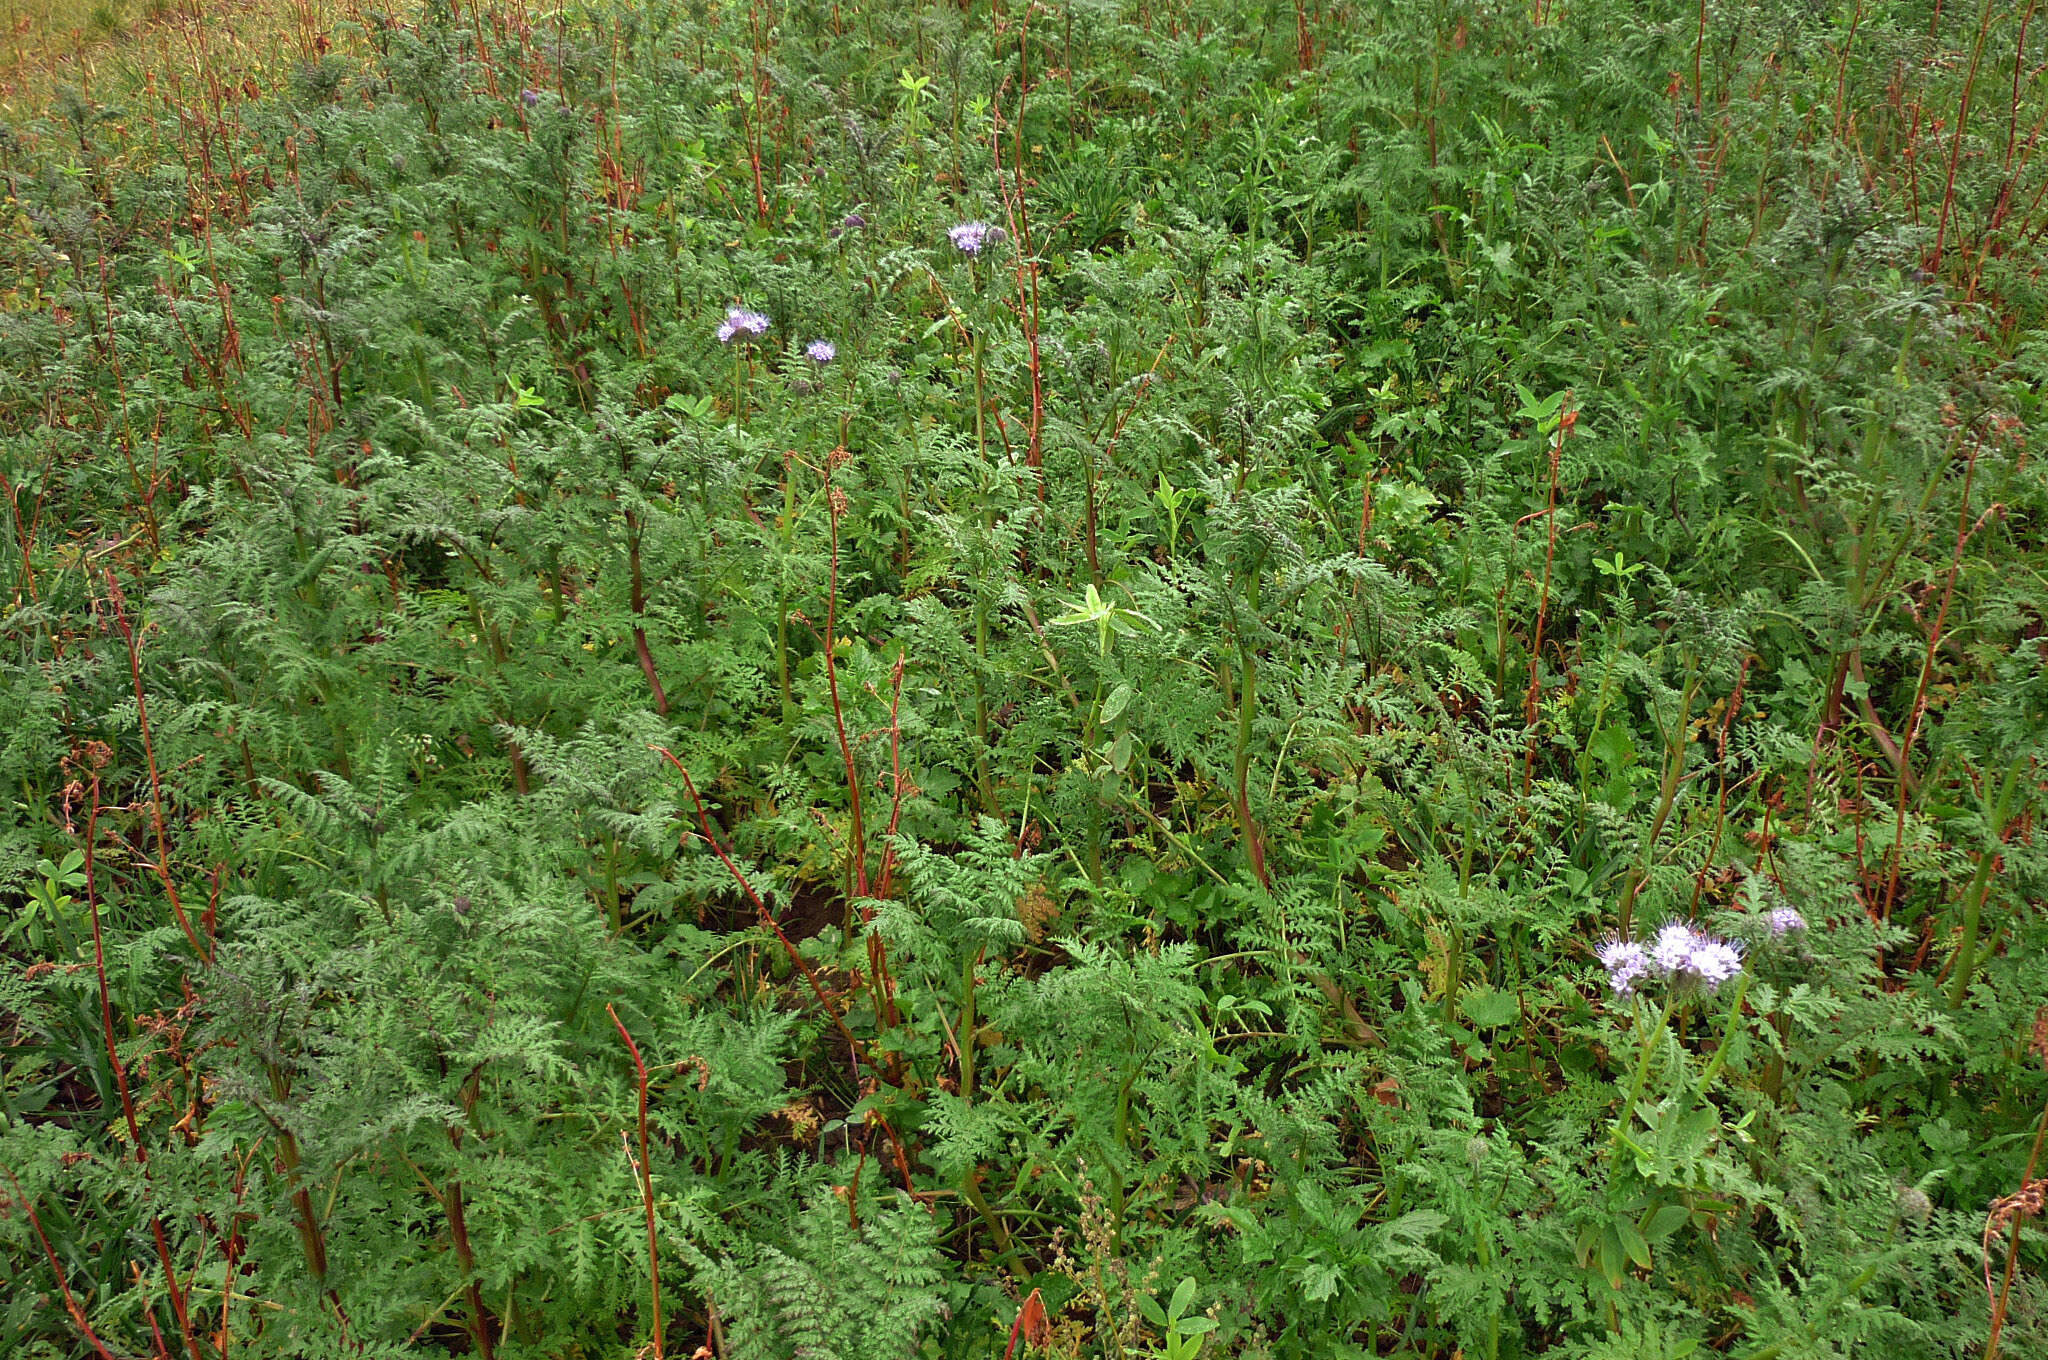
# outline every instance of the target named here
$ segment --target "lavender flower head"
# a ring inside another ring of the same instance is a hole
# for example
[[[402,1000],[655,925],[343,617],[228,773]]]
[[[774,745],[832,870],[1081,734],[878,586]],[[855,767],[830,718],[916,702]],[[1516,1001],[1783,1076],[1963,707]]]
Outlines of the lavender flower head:
[[[1626,998],[1632,994],[1638,981],[1652,972],[1652,964],[1648,955],[1641,945],[1633,941],[1615,939],[1605,943],[1597,950],[1597,957],[1608,974],[1609,983],[1617,998]]]
[[[1649,951],[1654,966],[1676,983],[1697,982],[1710,992],[1741,972],[1742,964],[1740,952],[1733,944],[1709,935],[1686,923],[1675,922],[1666,925],[1659,932]]]
[[[1710,992],[1716,990],[1720,984],[1737,976],[1742,970],[1742,957],[1737,945],[1702,935],[1700,944],[1695,950],[1687,973],[1700,982]]]
[[[829,364],[836,359],[836,347],[830,340],[817,339],[810,342],[805,349],[805,355],[813,363],[820,366]]]
[[[1661,979],[1674,987],[1696,985],[1711,993],[1743,971],[1742,953],[1737,945],[1708,934],[1685,922],[1674,922],[1663,926],[1647,944],[1621,939],[1608,940],[1595,953],[1608,974],[1608,981],[1618,999],[1634,995],[1645,978]]]
[[[1681,973],[1688,969],[1697,950],[1706,942],[1707,938],[1687,923],[1673,921],[1660,929],[1649,949],[1649,957],[1658,971],[1667,975]]]
[[[737,337],[743,336],[749,339],[758,339],[770,329],[770,320],[766,315],[741,308],[731,308],[728,312],[724,321],[718,328],[717,335],[721,344],[729,344]]]
[[[985,245],[1000,241],[1003,236],[1001,230],[981,221],[975,220],[959,224],[949,229],[948,236],[952,245],[963,254],[975,257],[982,251]]]
[[[845,215],[840,224],[832,228],[828,233],[830,237],[836,239],[845,232],[858,230],[866,226],[866,220],[860,213],[854,212]]]
[[[520,97],[524,106],[530,109],[535,107],[540,102],[540,94],[536,89],[526,88],[521,91]]]
[[[1765,922],[1770,934],[1774,937],[1781,937],[1789,933],[1807,930],[1807,922],[1796,909],[1787,906],[1775,908],[1766,915]]]

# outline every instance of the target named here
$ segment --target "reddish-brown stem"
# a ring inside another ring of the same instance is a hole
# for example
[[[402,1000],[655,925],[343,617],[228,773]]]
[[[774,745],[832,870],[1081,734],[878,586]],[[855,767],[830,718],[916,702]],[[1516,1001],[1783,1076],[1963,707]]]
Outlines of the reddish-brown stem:
[[[466,1213],[462,1182],[458,1179],[452,1179],[445,1184],[442,1199],[444,1212],[448,1220],[459,1268],[467,1279],[466,1294],[470,1309],[471,1332],[482,1360],[494,1360],[494,1343],[479,1284],[475,1276],[475,1258],[466,1223]],[[460,1148],[459,1130],[451,1130],[451,1136]]]
[[[650,686],[657,713],[665,717],[668,712],[668,703],[653,660],[643,624],[646,603],[644,591],[640,544],[640,528],[636,514],[629,510],[626,514],[628,537],[630,585],[630,605],[635,621],[632,627],[637,659]]]
[[[1368,537],[1374,514],[1374,493],[1378,469],[1368,475],[1363,483],[1357,553],[1362,558],[1367,555]]]
[[[765,84],[761,77],[762,35],[758,9],[750,9],[750,18],[754,35],[753,58],[753,88],[746,115],[749,156],[760,222],[765,225],[771,216],[765,193],[761,160],[761,130],[759,121]]]
[[[805,978],[811,989],[856,1058],[879,1070],[879,1066],[864,1050],[847,1025],[840,1010],[827,995],[813,968],[798,950],[714,834],[709,817],[687,768],[665,747],[653,747],[679,771],[697,813],[703,837],[753,904],[761,920],[771,928],[789,957]]]
[[[239,1212],[246,1190],[248,1161],[254,1158],[257,1149],[252,1147],[247,1157],[237,1168],[233,1187],[236,1210],[230,1214],[223,1244],[224,1270],[219,1330],[213,1344],[223,1360],[229,1355],[232,1287],[237,1271],[241,1241],[238,1230]]]
[[[901,650],[893,668],[890,715],[892,803],[876,896],[886,899],[891,889],[896,858],[893,839],[898,830],[906,785],[901,762],[900,698],[905,672],[905,654]],[[893,998],[894,984],[889,969],[885,946],[878,935],[869,933],[868,947],[876,999],[878,1021],[885,1027],[896,1023],[897,1015]],[[872,908],[862,907],[864,921],[872,921]]]
[[[638,1093],[638,1168],[645,1214],[651,1274],[654,1360],[663,1360],[664,1339],[655,1206],[652,1188],[648,1130],[648,1076],[640,1048],[608,1002],[606,1009],[627,1047],[636,1070]]]
[[[96,826],[100,805],[100,781],[96,772],[90,784],[85,847],[85,889],[93,936],[95,970],[102,1016],[103,1042],[115,1076],[124,1119],[129,1129],[135,1158],[147,1178],[147,1153],[142,1141],[126,1067],[119,1056],[112,1015],[96,880]],[[202,1359],[159,1214],[151,1213],[154,1243],[165,1277],[173,1309],[192,1360]]]
[[[1969,515],[1969,500],[1977,452],[1973,449],[1967,461],[1961,494],[1958,530],[1941,602],[1928,638],[1914,698],[1900,741],[1899,769],[1908,770],[1925,706],[1934,658],[1941,639],[1960,568],[1961,555],[1970,537],[2003,507],[1993,503],[1973,525]],[[1902,868],[1904,824],[1908,799],[1903,772],[1895,815],[1895,836],[1881,919],[1887,924],[1899,887]]]
[[[1857,698],[1858,705],[1880,749],[1898,774],[1902,795],[1910,795],[1917,791],[1918,782],[1898,745],[1880,719],[1870,698],[1860,648],[1849,653],[1847,659],[1847,675],[1855,681],[1861,691]]]
[[[1531,785],[1538,744],[1537,724],[1540,695],[1540,666],[1549,591],[1552,579],[1557,531],[1556,504],[1562,452],[1566,437],[1575,424],[1576,413],[1571,404],[1572,394],[1568,389],[1560,412],[1556,439],[1550,452],[1548,489],[1545,515],[1549,520],[1545,563],[1531,653],[1529,681],[1525,697],[1525,721],[1529,729],[1522,793],[1527,794]]]
[[[893,1155],[905,1192],[913,1196],[917,1194],[902,1140],[888,1120],[878,1111],[870,1110],[867,1118],[879,1125],[890,1142]]]
[[[1755,658],[1753,654],[1744,657],[1717,736],[1716,761],[1720,768],[1713,834],[1708,850],[1695,877],[1695,885],[1690,914],[1697,916],[1701,896],[1725,827],[1729,785],[1727,775],[1727,748],[1730,729],[1742,705],[1747,673]]]
[[[192,1360],[203,1360],[197,1335],[192,1324],[187,1303],[171,1258],[171,1252],[160,1213],[152,1212],[152,1234],[159,1261],[164,1271],[167,1290],[183,1341]],[[152,1327],[156,1323],[152,1315]]]
[[[890,890],[895,860],[893,840],[898,828],[906,784],[902,773],[901,756],[900,697],[905,674],[906,653],[899,648],[899,655],[892,669],[892,685],[890,717],[892,794],[891,814],[886,835],[892,840],[884,846],[881,872],[875,896],[886,899]]]
[[[151,783],[151,810],[157,850],[155,865],[178,924],[199,957],[210,966],[213,956],[193,928],[183,908],[181,898],[169,869],[167,850],[167,833],[162,808],[161,780],[154,750],[145,694],[141,676],[139,640],[126,615],[124,597],[114,573],[108,569],[104,575],[109,591],[116,624],[128,651],[133,688],[138,706],[138,722]]]
[[[1001,161],[1001,123],[999,111],[990,131],[993,165],[1004,190],[1004,204],[1017,249],[1014,257],[1019,319],[1026,341],[1032,403],[1025,464],[1035,470],[1043,464],[1041,438],[1044,415],[1044,395],[1039,344],[1038,268],[1025,196],[1022,131],[1023,104],[1028,94],[1028,55],[1025,47],[1030,8],[1026,6],[1019,33],[1020,71],[1019,115],[1013,127],[1014,187],[1005,175]]]
[[[1695,114],[1700,112],[1702,105],[1702,56],[1707,19],[1707,0],[1699,0],[1698,9],[1698,20],[1693,68],[1693,105]]]
[[[1961,145],[1970,110],[1972,92],[1994,10],[1992,0],[1985,0],[1983,15],[1973,48],[1971,60],[1961,90],[1958,112],[1952,138],[1943,199],[1937,229],[1937,237],[1932,257],[1927,267],[1929,273],[1938,272],[1944,250],[1946,231],[1953,206],[1956,176],[1961,154]]]
[[[2022,74],[2025,67],[2027,31],[2039,0],[2029,0],[2020,22],[2016,44],[2007,142],[2002,165],[2003,171],[2010,177],[2017,138],[2017,125],[2021,101]]]
[[[1837,139],[1841,139],[1847,114],[1846,107],[1846,74],[1860,22],[1862,5],[1859,0],[1852,12],[1851,24],[1845,39],[1837,72],[1837,86],[1835,104],[1835,123],[1834,134]],[[1704,27],[1705,0],[1701,0],[1702,32]],[[1694,106],[1698,107],[1697,92]]]
[[[1993,1302],[1991,1325],[1983,1360],[1997,1360],[2003,1328],[2008,1311],[2010,1290],[2016,1266],[2022,1215],[2015,1212],[2001,1285]],[[2044,1141],[2048,1141],[2048,1108],[2044,1108],[2026,1168],[2021,1181],[2022,1191],[2034,1183],[2034,1174],[2043,1151]],[[1987,1285],[1988,1289],[1988,1254],[1987,1250]]]
[[[31,527],[24,525],[20,509],[17,487],[4,474],[0,472],[0,492],[6,495],[15,528],[17,542],[22,554],[23,580],[30,600],[34,601],[37,596],[32,554],[35,535]],[[20,597],[17,593],[17,605]]]
[[[1990,256],[2009,214],[2020,175],[2024,170],[2043,123],[2037,122],[2027,144],[2029,154],[2020,156],[2020,170],[2016,171],[2013,163],[2018,146],[2017,131],[2026,48],[2026,35],[2039,0],[2030,0],[2019,24],[2012,84],[2007,143],[2002,164],[2003,181],[1982,236],[1965,293],[1965,304],[1975,300],[1986,259]]]
[[[11,1168],[0,1165],[0,1170],[4,1170],[13,1188],[15,1201],[25,1212],[48,1260],[68,1313],[102,1360],[116,1359],[91,1328],[82,1309],[71,1292],[62,1266],[31,1202],[22,1190],[17,1177]]]
[[[837,527],[842,505],[841,495],[830,485],[830,466],[828,462],[827,474],[830,544],[826,631],[824,651],[824,663],[837,738],[845,768],[850,802],[850,821],[849,851],[855,895],[860,899],[868,896],[860,780],[847,733],[837,681],[835,665],[837,577],[839,546]]]
[[[854,1173],[847,1187],[845,1196],[848,1208],[850,1227],[857,1233],[860,1226],[858,1207],[860,1182],[868,1153],[866,1137],[861,1143]]]
[[[105,966],[100,913],[96,888],[95,855],[96,824],[100,805],[100,781],[96,772],[90,784],[84,860],[85,888],[93,935],[96,973],[101,1005],[104,1043],[115,1075],[121,1104],[138,1162],[146,1161],[126,1069],[118,1053]]]

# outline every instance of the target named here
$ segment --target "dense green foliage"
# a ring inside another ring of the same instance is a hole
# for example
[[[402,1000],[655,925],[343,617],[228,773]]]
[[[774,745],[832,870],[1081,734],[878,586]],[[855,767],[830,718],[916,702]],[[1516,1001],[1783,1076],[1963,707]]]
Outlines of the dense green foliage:
[[[1237,3],[1057,0],[1042,5],[706,0],[555,13],[433,3],[281,35],[269,86],[192,52],[0,130],[0,576],[5,576],[0,1103],[0,1350],[11,1356],[716,1356],[997,1357],[1034,1289],[1047,1315],[1015,1348],[1073,1356],[1952,1356],[2048,1354],[2048,1251],[2037,1229],[1986,1208],[2040,1172],[2047,724],[2043,40],[2031,3]],[[1739,982],[1612,994],[1594,949],[1684,919],[1747,945]],[[717,334],[732,307],[766,314],[766,337]]]

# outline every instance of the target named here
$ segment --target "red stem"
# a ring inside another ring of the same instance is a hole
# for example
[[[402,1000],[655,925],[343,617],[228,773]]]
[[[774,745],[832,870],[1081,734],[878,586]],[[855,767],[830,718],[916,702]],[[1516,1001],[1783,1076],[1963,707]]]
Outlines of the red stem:
[[[648,1131],[648,1080],[646,1067],[638,1046],[609,1002],[606,1008],[628,1049],[636,1070],[638,1090],[639,1177],[643,1196],[650,1260],[653,1318],[653,1360],[663,1360],[664,1342],[655,1206],[652,1189]]]
[[[755,907],[760,918],[775,933],[794,965],[800,970],[820,1003],[857,1059],[867,1062],[872,1069],[881,1070],[871,1057],[865,1053],[847,1025],[839,1008],[829,999],[809,962],[805,960],[713,833],[708,815],[686,767],[667,748],[653,747],[679,771],[697,813],[704,838]]]
[[[96,889],[94,842],[96,838],[96,823],[100,805],[100,781],[96,772],[92,778],[85,845],[85,888],[93,935],[97,980],[101,1005],[104,1043],[115,1075],[122,1107],[138,1163],[147,1162],[125,1067],[118,1054],[105,967],[101,920]]]
[[[1019,42],[1021,71],[1018,119],[1013,127],[1014,147],[1014,191],[1004,177],[1001,161],[1001,129],[999,112],[992,128],[991,145],[994,168],[1005,189],[1005,207],[1013,236],[1019,244],[1015,256],[1019,319],[1027,342],[1027,366],[1031,382],[1032,404],[1025,464],[1035,470],[1042,465],[1041,433],[1044,416],[1044,397],[1039,345],[1038,273],[1033,239],[1024,194],[1025,182],[1021,125],[1024,101],[1028,93],[1028,67],[1025,46],[1030,9],[1027,5],[1020,27]]]
[[[901,732],[899,718],[901,689],[905,675],[905,653],[899,648],[899,656],[892,670],[892,688],[890,712],[892,803],[887,835],[893,839],[899,825],[905,785],[901,762]],[[882,862],[882,869],[876,897],[887,898],[892,881],[895,855],[892,843],[885,844]]]
[[[841,503],[830,484],[830,466],[828,462],[827,487],[830,527],[830,555],[824,663],[837,738],[846,771],[850,802],[851,824],[849,847],[856,897],[868,897],[860,781],[848,738],[836,677],[836,667],[833,657],[836,644],[836,613],[838,546],[837,527]]]
[[[1945,235],[1953,203],[1956,174],[1960,158],[1961,142],[1969,114],[1973,87],[1981,59],[1993,12],[1992,0],[1986,0],[1982,19],[1961,93],[1956,124],[1952,138],[1946,181],[1934,252],[1928,267],[1929,274],[1939,270],[1945,242]]]
[[[1568,389],[1560,414],[1556,441],[1551,452],[1546,514],[1549,519],[1545,566],[1530,662],[1530,678],[1525,700],[1525,719],[1531,731],[1525,761],[1523,793],[1527,794],[1531,784],[1537,747],[1537,723],[1540,694],[1539,668],[1557,535],[1556,503],[1562,451],[1567,436],[1575,423],[1576,413],[1571,405],[1572,394]]]
[[[0,494],[6,495],[16,531],[16,537],[22,553],[23,579],[27,589],[29,599],[33,601],[37,598],[32,554],[34,542],[33,530],[23,524],[16,487],[4,474],[0,472]],[[18,608],[20,596],[17,592],[16,599]]]
[[[247,1175],[247,1161],[237,1168],[233,1187],[236,1209],[230,1213],[226,1233],[223,1239],[224,1272],[219,1333],[214,1342],[216,1349],[223,1360],[229,1355],[231,1287],[237,1272],[237,1263],[241,1242],[238,1232],[239,1211],[246,1191]],[[253,1148],[249,1156],[255,1156]]]
[[[876,897],[887,899],[891,888],[896,857],[893,843],[900,821],[905,785],[901,761],[900,697],[905,671],[905,654],[899,649],[899,656],[893,668],[890,714],[892,804]],[[885,1026],[893,1026],[898,1018],[893,998],[894,984],[889,971],[885,947],[879,937],[871,932],[868,940],[871,970],[876,990],[878,1019]],[[863,921],[872,921],[872,910],[863,905]]]
[[[1694,110],[1696,114],[1700,111],[1702,103],[1702,55],[1705,31],[1707,24],[1707,0],[1700,0],[1698,7],[1698,23],[1694,59],[1693,82]]]
[[[162,809],[161,786],[140,670],[139,642],[126,615],[124,597],[112,570],[104,572],[109,590],[116,623],[128,649],[133,687],[137,702],[139,727],[151,783],[151,810],[156,840],[156,868],[180,928],[202,960],[210,966],[213,953],[202,942],[190,923],[168,867],[166,829]]]
[[[48,1259],[67,1310],[78,1327],[103,1360],[116,1359],[92,1330],[81,1308],[70,1291],[63,1269],[31,1202],[22,1190],[17,1177],[11,1168],[0,1166],[5,1171],[14,1191],[14,1199],[25,1211]]]
[[[122,1109],[130,1133],[136,1161],[148,1180],[147,1155],[142,1141],[127,1071],[118,1054],[104,959],[104,946],[96,884],[96,826],[100,803],[100,782],[96,772],[92,778],[85,845],[85,887],[93,934],[96,977],[101,1006],[104,1044],[115,1075]],[[173,1262],[160,1215],[152,1212],[153,1238],[175,1314],[192,1360],[202,1360]]]
[[[2021,78],[2025,63],[2027,31],[2039,0],[2030,0],[2020,22],[2016,46],[2007,144],[2002,167],[2007,176],[2011,173],[2016,143],[2017,124],[2021,100]]]
[[[2010,1290],[2014,1274],[2023,1215],[2015,1212],[2002,1282],[1993,1305],[1991,1325],[1983,1360],[1996,1360],[2009,1305]],[[2021,1183],[2022,1191],[2034,1183],[2034,1173],[2048,1137],[2048,1107],[2044,1110]],[[1988,1289],[1988,1252],[1986,1262]]]
[[[1995,501],[1973,527],[1969,517],[1969,500],[1976,456],[1974,446],[1968,460],[1962,489],[1958,531],[1941,601],[1927,644],[1913,702],[1900,742],[1901,786],[1895,800],[1897,804],[1894,847],[1881,918],[1886,924],[1898,891],[1902,867],[1904,822],[1908,801],[1906,774],[1924,710],[1933,661],[1941,638],[1959,572],[1961,555],[1969,538],[2001,507]]]

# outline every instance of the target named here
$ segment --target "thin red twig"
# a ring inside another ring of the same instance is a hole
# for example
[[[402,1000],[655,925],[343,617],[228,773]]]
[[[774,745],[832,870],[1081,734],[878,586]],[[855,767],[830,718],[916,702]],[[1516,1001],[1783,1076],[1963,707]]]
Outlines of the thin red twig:
[[[155,865],[179,926],[201,959],[210,966],[213,954],[195,932],[183,908],[181,898],[168,866],[166,829],[162,808],[161,780],[154,750],[145,694],[141,676],[139,641],[126,615],[125,598],[112,571],[107,569],[104,574],[114,612],[114,619],[128,650],[133,687],[138,707],[138,722],[151,782],[151,810],[157,850]]]
[[[829,998],[810,963],[804,958],[712,831],[710,819],[686,767],[665,747],[653,747],[679,771],[697,813],[704,838],[755,907],[760,919],[771,928],[793,963],[803,975],[852,1052],[872,1068],[880,1069],[849,1029],[840,1010]]]
[[[849,848],[856,897],[865,899],[868,895],[860,781],[847,733],[836,675],[834,652],[836,645],[836,611],[839,546],[837,527],[843,504],[843,494],[830,484],[831,466],[828,461],[826,476],[830,529],[830,552],[824,663],[837,738],[845,768],[849,793],[851,826]]]
[[[14,1190],[14,1199],[24,1210],[41,1244],[51,1267],[67,1311],[76,1325],[103,1360],[117,1360],[93,1331],[82,1310],[70,1290],[61,1264],[51,1244],[32,1203],[24,1193],[12,1168],[0,1166],[0,1170],[4,1170]]]
[[[652,1292],[653,1346],[654,1360],[663,1360],[664,1340],[655,1204],[652,1189],[648,1131],[648,1076],[640,1048],[608,1002],[606,1009],[626,1045],[636,1069],[638,1092],[638,1131],[639,1149],[638,1168],[646,1220]]]

